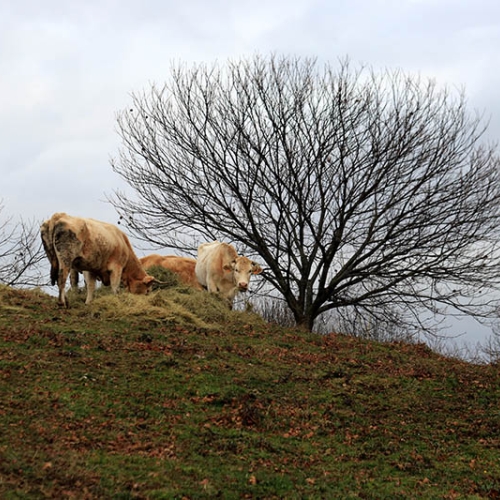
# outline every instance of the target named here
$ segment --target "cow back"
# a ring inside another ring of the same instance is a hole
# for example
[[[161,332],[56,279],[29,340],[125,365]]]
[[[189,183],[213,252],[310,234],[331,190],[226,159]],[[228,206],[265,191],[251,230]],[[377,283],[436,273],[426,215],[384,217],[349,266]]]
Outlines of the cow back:
[[[140,261],[144,269],[146,270],[154,266],[162,266],[161,262],[165,257],[158,254],[153,254],[139,258]]]

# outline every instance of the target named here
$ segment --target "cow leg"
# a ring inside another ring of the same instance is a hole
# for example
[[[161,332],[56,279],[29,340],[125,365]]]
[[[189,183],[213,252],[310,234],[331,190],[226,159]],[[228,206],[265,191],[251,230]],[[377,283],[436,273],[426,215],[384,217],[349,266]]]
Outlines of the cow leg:
[[[224,296],[221,292],[216,282],[216,281],[209,277],[207,280],[207,291],[215,295],[223,300],[224,300]]]
[[[96,285],[96,276],[92,273],[88,271],[83,271],[84,278],[86,285],[87,291],[87,295],[85,303],[88,304],[93,300],[93,297]]]
[[[64,266],[59,269],[58,278],[58,286],[59,290],[58,305],[65,307],[69,307],[69,303],[66,296],[65,292],[65,288],[67,279],[69,272],[69,268]]]
[[[110,286],[113,292],[113,293],[117,294],[118,292],[121,281],[122,273],[121,267],[114,267],[109,270],[110,274]]]
[[[213,278],[209,277],[208,276],[207,283],[207,291],[213,293],[217,294],[219,293],[219,289],[216,282]]]
[[[207,291],[214,294],[227,304],[230,310],[232,311],[234,298],[237,292],[236,288],[228,293],[227,293],[220,289],[216,281],[209,277],[207,280]]]

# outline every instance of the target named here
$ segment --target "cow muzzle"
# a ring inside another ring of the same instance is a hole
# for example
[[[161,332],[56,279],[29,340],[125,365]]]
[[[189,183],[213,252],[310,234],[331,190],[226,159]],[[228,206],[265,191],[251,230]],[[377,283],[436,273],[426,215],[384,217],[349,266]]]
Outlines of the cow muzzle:
[[[244,292],[248,291],[248,283],[239,282],[238,287],[239,291]]]

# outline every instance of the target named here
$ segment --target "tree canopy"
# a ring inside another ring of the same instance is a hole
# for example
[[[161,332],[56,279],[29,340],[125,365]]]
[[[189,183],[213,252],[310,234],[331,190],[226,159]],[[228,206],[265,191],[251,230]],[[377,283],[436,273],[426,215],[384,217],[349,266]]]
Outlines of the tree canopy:
[[[118,128],[123,144],[111,167],[136,191],[133,195],[117,191],[110,199],[134,234],[154,244],[193,253],[199,243],[215,239],[237,243],[239,249],[256,257],[265,268],[264,277],[286,301],[298,324],[312,329],[315,319],[327,311],[351,306],[369,316],[390,318],[388,311],[403,310],[419,322],[422,312],[449,308],[478,316],[491,314],[499,281],[500,162],[495,145],[484,142],[485,119],[467,109],[465,94],[437,86],[436,82],[398,71],[377,72],[363,67],[354,68],[348,60],[321,65],[314,59],[260,56],[214,65],[175,66],[167,83],[132,94],[132,106],[118,114]]]

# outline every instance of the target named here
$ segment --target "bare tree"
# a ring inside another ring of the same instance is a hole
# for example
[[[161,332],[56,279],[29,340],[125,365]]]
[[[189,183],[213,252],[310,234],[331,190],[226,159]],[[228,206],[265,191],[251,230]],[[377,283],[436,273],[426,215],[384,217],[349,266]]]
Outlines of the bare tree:
[[[29,223],[22,220],[15,224],[13,217],[8,217],[0,221],[0,283],[12,286],[31,287],[45,285],[47,280],[43,280],[40,263],[45,260],[45,255],[43,250],[39,232],[39,225],[34,222]],[[0,216],[4,208],[0,201]]]
[[[238,242],[245,251],[258,256],[267,268],[263,276],[283,297],[299,325],[311,329],[316,318],[325,312],[351,306],[378,320],[391,320],[391,311],[402,310],[418,324],[424,311],[434,312],[451,309],[473,315],[490,315],[499,284],[500,172],[496,146],[481,143],[486,126],[482,117],[467,111],[464,93],[438,88],[435,83],[399,71],[378,73],[340,60],[337,69],[328,64],[320,68],[316,60],[259,56],[222,65],[176,66],[167,84],[132,95],[133,106],[118,115],[118,128],[124,145],[111,167],[135,189],[136,197],[117,191],[109,198],[137,237],[152,243],[191,251],[199,242],[215,238]]]

